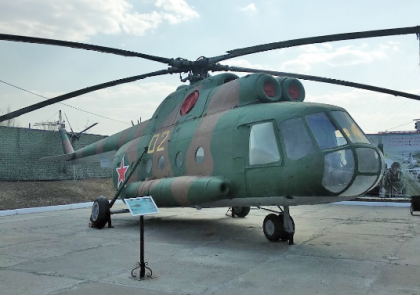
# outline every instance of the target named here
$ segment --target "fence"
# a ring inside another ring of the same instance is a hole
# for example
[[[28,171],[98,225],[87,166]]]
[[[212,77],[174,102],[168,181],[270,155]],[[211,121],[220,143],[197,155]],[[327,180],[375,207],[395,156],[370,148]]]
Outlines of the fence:
[[[47,180],[61,180],[93,178],[111,177],[111,168],[101,168],[99,163],[87,163],[75,165],[69,165],[62,161],[39,161],[38,159],[43,157],[54,156],[63,154],[63,149],[59,133],[56,131],[50,131],[31,129],[0,126],[0,181],[24,181]],[[75,150],[106,137],[101,135],[83,134],[75,144]]]

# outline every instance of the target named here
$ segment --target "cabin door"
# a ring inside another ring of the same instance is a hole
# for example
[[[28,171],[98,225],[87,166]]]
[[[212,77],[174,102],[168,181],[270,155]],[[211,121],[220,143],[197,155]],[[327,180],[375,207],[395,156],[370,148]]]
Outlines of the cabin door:
[[[273,191],[280,179],[278,179],[281,162],[277,133],[273,121],[266,121],[252,124],[249,129],[248,146],[249,146],[248,155],[245,168],[247,195],[249,197],[267,197],[272,196],[276,193]]]

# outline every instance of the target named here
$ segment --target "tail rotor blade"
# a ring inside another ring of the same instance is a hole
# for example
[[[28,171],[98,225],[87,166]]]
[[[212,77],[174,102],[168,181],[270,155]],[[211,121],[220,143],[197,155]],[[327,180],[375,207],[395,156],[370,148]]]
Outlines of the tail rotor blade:
[[[65,115],[66,119],[68,123],[72,133],[73,136],[74,132],[72,128],[69,120],[66,114]]]
[[[77,134],[79,135],[85,132],[98,124],[99,123],[95,123],[90,126],[86,128],[82,131]]]

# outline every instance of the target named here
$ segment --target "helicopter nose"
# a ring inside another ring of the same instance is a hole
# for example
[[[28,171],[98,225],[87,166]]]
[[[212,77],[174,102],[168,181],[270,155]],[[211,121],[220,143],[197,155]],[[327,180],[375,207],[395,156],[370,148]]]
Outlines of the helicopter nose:
[[[334,193],[340,194],[340,196],[357,196],[362,194],[375,186],[380,179],[384,165],[382,156],[373,148],[360,147],[355,149],[355,155],[352,149],[345,149],[326,154],[324,157],[324,174],[322,184],[325,188]],[[354,177],[353,183],[344,191],[345,188],[349,185]],[[356,160],[357,162],[357,170],[356,167]]]
[[[326,154],[324,157],[324,172],[322,184],[325,188],[334,193],[339,193],[343,191],[348,185],[351,181],[353,177],[355,168],[355,163],[353,153],[351,149],[345,149]]]

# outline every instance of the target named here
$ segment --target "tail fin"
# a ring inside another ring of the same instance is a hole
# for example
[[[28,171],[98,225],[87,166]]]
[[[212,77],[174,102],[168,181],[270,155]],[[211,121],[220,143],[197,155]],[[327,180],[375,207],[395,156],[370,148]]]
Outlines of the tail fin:
[[[63,149],[65,154],[69,154],[74,153],[74,151],[73,146],[72,146],[70,141],[64,128],[60,128],[59,131],[62,141]]]

